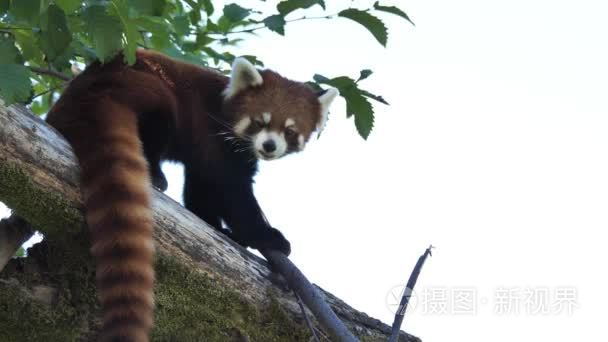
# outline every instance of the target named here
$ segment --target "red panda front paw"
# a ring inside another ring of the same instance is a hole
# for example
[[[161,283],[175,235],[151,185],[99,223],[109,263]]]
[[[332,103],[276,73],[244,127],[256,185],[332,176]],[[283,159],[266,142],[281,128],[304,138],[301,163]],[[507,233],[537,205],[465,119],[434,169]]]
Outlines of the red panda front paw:
[[[270,228],[270,230],[267,237],[266,236],[267,242],[263,245],[267,245],[266,249],[274,249],[282,252],[287,256],[289,256],[291,252],[291,245],[290,243],[279,230],[274,228]]]
[[[164,174],[159,168],[158,170],[154,171],[151,172],[151,179],[152,185],[156,188],[161,192],[162,192],[166,191],[168,187],[168,183]]]
[[[287,256],[289,256],[291,252],[291,246],[289,242],[278,229],[273,228],[269,227],[269,228],[263,230],[263,233],[259,234],[253,239],[250,241],[248,241],[248,245],[256,249],[261,250],[268,249],[277,250],[281,252]]]

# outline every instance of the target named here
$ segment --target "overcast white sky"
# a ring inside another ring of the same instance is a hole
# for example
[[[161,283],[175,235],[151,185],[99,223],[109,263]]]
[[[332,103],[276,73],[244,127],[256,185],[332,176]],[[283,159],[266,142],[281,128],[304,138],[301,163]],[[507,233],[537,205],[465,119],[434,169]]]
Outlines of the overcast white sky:
[[[313,141],[302,154],[262,164],[255,191],[271,223],[282,230],[292,242],[292,258],[312,280],[360,310],[391,323],[394,288],[403,285],[419,255],[431,243],[438,248],[427,262],[418,282],[416,304],[407,314],[403,328],[427,341],[538,341],[607,340],[604,325],[608,285],[603,264],[608,258],[604,234],[608,226],[608,47],[606,43],[608,3],[597,0],[561,1],[415,0],[395,2],[418,24],[415,28],[396,17],[384,16],[390,29],[389,46],[384,50],[364,29],[346,20],[290,23],[286,39],[267,32],[243,44],[242,54],[256,54],[270,67],[294,79],[309,80],[315,72],[328,76],[357,75],[360,69],[371,68],[376,73],[363,83],[366,88],[384,96],[392,106],[375,105],[377,124],[367,143],[357,136],[352,121],[345,119],[344,101],[338,99],[321,140]],[[169,166],[172,197],[179,198],[181,176],[177,168]],[[329,9],[343,7],[351,1],[327,1]]]

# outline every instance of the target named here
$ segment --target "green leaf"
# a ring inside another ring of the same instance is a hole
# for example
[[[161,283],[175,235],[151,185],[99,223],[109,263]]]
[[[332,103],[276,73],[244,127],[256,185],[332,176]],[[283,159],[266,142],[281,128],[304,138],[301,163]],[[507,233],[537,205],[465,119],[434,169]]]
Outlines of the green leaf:
[[[144,30],[152,33],[161,32],[167,32],[171,31],[170,27],[168,23],[165,19],[156,17],[146,16],[142,16],[133,20],[135,24],[140,27]]]
[[[189,53],[198,52],[199,50],[197,43],[194,41],[187,40],[189,41],[185,41],[181,44],[181,48],[184,52]]]
[[[202,19],[200,10],[198,9],[194,9],[188,13],[190,20],[194,25],[198,25],[201,20]]]
[[[70,14],[74,12],[79,9],[82,5],[82,1],[80,0],[55,0],[55,2],[65,13]]]
[[[124,57],[124,61],[129,65],[135,64],[136,60],[136,54],[138,46],[138,41],[140,37],[139,32],[136,30],[134,25],[130,22],[129,24],[125,26],[125,43],[123,49]]]
[[[318,3],[324,10],[325,8],[325,4],[323,0],[288,0],[286,1],[282,1],[277,5],[277,9],[281,15],[285,16],[290,13],[298,9],[305,9],[310,7]]]
[[[62,54],[58,55],[51,64],[53,68],[58,71],[63,72],[67,74],[71,74],[71,59],[74,58],[74,48],[70,45],[64,50]]]
[[[152,48],[156,50],[163,50],[167,48],[171,45],[170,36],[168,35],[153,35],[150,39],[151,45]]]
[[[330,79],[324,76],[316,74],[313,78],[316,82],[332,86],[338,89],[342,97],[346,100],[347,108],[347,117],[355,116],[355,125],[360,136],[367,139],[373,127],[374,117],[373,107],[365,97],[362,90],[358,88],[357,83],[349,77],[343,76]]]
[[[324,76],[319,74],[315,74],[313,77],[314,81],[318,83],[322,83],[326,84],[331,81],[330,79]]]
[[[306,81],[308,82],[305,82],[307,86],[309,86],[313,91],[317,92],[321,92],[323,90],[322,86],[321,88],[317,82],[310,81]]]
[[[210,16],[214,13],[215,9],[213,4],[211,0],[200,0],[196,1],[192,0],[184,0],[192,9],[194,11],[199,12],[198,17],[199,18],[196,22],[200,21],[200,15],[201,7],[205,12],[208,18]],[[194,20],[193,23],[195,23]]]
[[[284,35],[285,34],[284,27],[286,23],[284,18],[283,15],[277,14],[279,15],[273,15],[268,17],[263,20],[263,22],[267,28],[282,35]]]
[[[74,53],[82,58],[81,62],[86,63],[84,64],[89,64],[97,59],[97,57],[95,51],[87,44],[86,46],[84,40],[74,40],[71,47],[73,48]]]
[[[365,69],[360,71],[360,76],[356,82],[358,82],[367,78],[373,73],[373,71],[369,69]]]
[[[341,11],[337,15],[341,17],[347,18],[356,22],[365,27],[376,39],[381,45],[386,46],[388,35],[387,30],[383,22],[378,18],[372,15],[367,12],[355,9],[349,9]]]
[[[212,33],[220,32],[219,26],[215,23],[212,21],[208,19],[205,26],[205,30],[209,32],[214,32]]]
[[[342,76],[331,79],[328,79],[327,77],[317,74],[313,78],[316,82],[330,85],[337,88],[341,92],[350,90],[352,88],[357,88],[356,82],[352,79],[346,76]]]
[[[33,102],[29,105],[29,109],[35,114],[39,116],[47,113],[49,109],[48,102],[48,100],[49,94],[45,94],[38,99]]]
[[[173,27],[175,31],[176,34],[180,36],[185,36],[189,34],[190,30],[189,26],[190,22],[187,16],[185,15],[180,15],[182,16],[177,16],[172,19]]]
[[[166,4],[166,0],[128,0],[128,5],[141,15],[154,16],[162,16],[165,9]]]
[[[128,0],[112,0],[113,5],[110,9],[109,13],[119,18],[123,28],[124,34],[124,59],[129,65],[133,65],[136,60],[136,56],[137,42],[140,36],[135,23],[129,17],[129,7]]]
[[[171,28],[167,21],[164,19],[156,17],[142,17],[135,19],[136,25],[142,29],[151,33],[152,35],[151,39],[154,49],[162,50],[168,47],[170,43],[170,36]]]
[[[4,99],[6,106],[16,102],[26,102],[30,99],[32,86],[30,78],[30,72],[24,65],[16,64],[0,64],[0,96]]]
[[[226,34],[236,27],[249,25],[255,21],[248,20],[243,20],[236,22],[233,21],[224,15],[218,19],[216,27],[218,33]],[[207,28],[209,32],[213,32],[212,27],[208,22]]]
[[[224,15],[219,18],[217,23],[217,27],[220,33],[226,34],[233,26],[235,24],[229,18]]]
[[[15,42],[10,38],[0,34],[0,64],[22,63],[21,54],[15,45]]]
[[[202,0],[202,6],[205,11],[207,15],[207,16],[211,16],[214,12],[214,7],[211,0]]]
[[[44,52],[48,60],[52,62],[59,56],[64,53],[72,40],[72,36],[68,28],[66,18],[63,10],[56,5],[50,5],[45,13],[41,16],[41,32],[39,41],[41,50]]]
[[[381,6],[377,0],[374,4],[374,9],[380,11],[391,13],[399,16],[405,19],[413,25],[415,25],[411,20],[407,14],[400,9],[394,6]]]
[[[104,6],[98,5],[93,5],[86,8],[83,13],[83,18],[87,25],[87,32],[89,36],[96,54],[101,61],[105,62],[112,58],[122,47],[122,41],[123,29],[120,19],[115,16],[109,14]]]
[[[207,59],[202,54],[198,53],[183,53],[180,48],[180,47],[174,44],[170,44],[172,45],[161,51],[170,57],[184,61],[188,63],[199,65],[205,67],[207,66]]]
[[[351,98],[347,98],[347,112],[354,114],[355,124],[358,132],[362,138],[366,140],[371,132],[373,128],[374,122],[374,118],[373,109],[370,103],[363,97],[353,97]]]
[[[24,21],[32,25],[37,24],[39,17],[41,5],[41,0],[12,0],[9,12],[14,15],[16,19]]]
[[[8,10],[10,6],[10,0],[0,0],[0,16],[4,15]]]
[[[233,3],[233,4],[226,5],[223,10],[224,16],[228,19],[233,22],[238,22],[244,19],[250,14],[250,10]]]
[[[227,52],[221,53],[220,53],[209,47],[205,47],[201,49],[208,55],[213,58],[216,65],[219,61],[223,61],[230,64],[234,61],[235,57],[235,56]]]
[[[31,62],[32,61],[40,65],[43,61],[43,55],[40,49],[32,31],[24,30],[16,30],[14,33],[16,43],[20,49],[24,59]]]
[[[246,59],[251,63],[254,65],[260,66],[263,67],[264,65],[264,63],[258,59],[258,57],[251,55],[242,55],[241,57],[245,58]]]
[[[196,43],[199,48],[207,45],[215,41],[215,39],[211,37],[210,37],[203,31],[198,31],[196,37]]]

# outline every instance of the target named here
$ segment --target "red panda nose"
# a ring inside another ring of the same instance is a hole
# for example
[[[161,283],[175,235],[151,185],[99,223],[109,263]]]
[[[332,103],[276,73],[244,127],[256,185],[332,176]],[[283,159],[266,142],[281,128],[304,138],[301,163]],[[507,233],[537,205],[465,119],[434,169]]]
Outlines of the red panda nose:
[[[276,149],[276,145],[274,141],[269,139],[270,140],[266,140],[262,145],[263,148],[265,152],[270,153],[275,151]]]

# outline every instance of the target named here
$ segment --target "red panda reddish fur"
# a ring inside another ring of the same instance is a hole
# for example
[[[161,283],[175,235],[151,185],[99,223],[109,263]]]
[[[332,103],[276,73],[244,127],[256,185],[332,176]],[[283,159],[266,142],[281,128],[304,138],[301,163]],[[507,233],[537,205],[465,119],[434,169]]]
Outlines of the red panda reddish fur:
[[[48,114],[47,122],[57,129],[71,144],[81,166],[81,183],[91,241],[91,252],[96,261],[96,278],[103,319],[99,341],[147,341],[153,321],[154,248],[150,190],[152,182],[164,191],[166,184],[159,163],[168,159],[184,163],[186,176],[184,193],[186,207],[219,230],[224,222],[231,230],[230,235],[241,244],[259,249],[272,248],[290,254],[289,243],[279,231],[269,226],[253,195],[252,178],[257,169],[257,161],[251,152],[238,149],[223,139],[226,128],[244,116],[268,110],[273,113],[272,125],[282,125],[281,116],[293,117],[304,140],[308,140],[322,118],[318,96],[304,84],[288,80],[269,70],[260,71],[264,85],[243,89],[228,100],[222,95],[231,80],[227,77],[207,69],[174,60],[158,53],[142,50],[137,52],[136,64],[129,66],[125,64],[121,55],[106,64],[95,62],[73,80]]]

